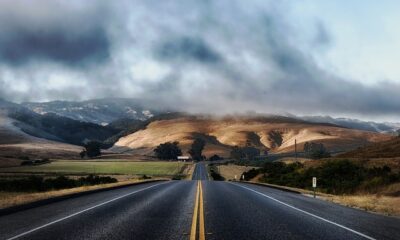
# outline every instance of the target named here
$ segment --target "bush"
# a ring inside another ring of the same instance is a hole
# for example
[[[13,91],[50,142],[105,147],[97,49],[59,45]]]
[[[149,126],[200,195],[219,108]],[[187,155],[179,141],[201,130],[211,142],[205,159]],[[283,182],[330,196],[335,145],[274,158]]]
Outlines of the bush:
[[[323,158],[330,157],[330,154],[322,143],[306,142],[304,145],[304,151],[307,156],[313,159],[318,159]]]
[[[223,160],[223,158],[218,155],[214,154],[216,155],[211,156],[209,159],[209,161],[214,161]]]
[[[210,164],[209,167],[210,175],[213,180],[218,181],[223,181],[226,179],[218,172],[218,168],[213,164]]]
[[[109,177],[103,177],[90,175],[86,177],[82,177],[77,180],[69,178],[64,176],[59,176],[55,178],[51,178],[45,179],[41,177],[35,176],[31,176],[27,178],[15,179],[4,179],[0,180],[0,191],[21,192],[39,192],[43,191],[64,189],[68,188],[72,188],[87,185],[93,185],[109,183],[113,183],[117,182],[117,179]]]
[[[247,181],[251,180],[252,179],[258,175],[259,173],[259,171],[254,168],[252,169],[251,169],[248,171],[243,173],[244,177],[244,180]]]
[[[86,155],[90,158],[93,158],[101,155],[101,143],[96,141],[91,141],[84,145],[86,151]]]
[[[161,144],[154,149],[154,152],[157,158],[164,160],[174,159],[175,161],[177,158],[177,157],[182,155],[182,152],[178,145],[180,143],[178,142],[167,142],[162,144]]]
[[[245,180],[249,180],[258,174],[263,173],[262,181],[274,184],[308,189],[312,189],[311,185],[312,177],[317,177],[318,181],[318,189],[323,192],[337,194],[353,193],[359,191],[377,192],[379,188],[395,182],[400,182],[400,174],[391,173],[391,169],[386,166],[379,168],[374,167],[370,169],[360,166],[348,160],[332,160],[324,163],[318,167],[304,168],[303,164],[299,163],[286,164],[282,162],[266,162],[263,167],[257,170],[253,169],[243,173],[245,177]]]

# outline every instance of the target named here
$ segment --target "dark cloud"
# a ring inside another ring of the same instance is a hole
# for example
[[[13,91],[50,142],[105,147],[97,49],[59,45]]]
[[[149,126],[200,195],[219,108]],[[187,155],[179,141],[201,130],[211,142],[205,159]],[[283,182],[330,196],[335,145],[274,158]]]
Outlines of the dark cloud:
[[[196,37],[178,37],[180,38],[173,39],[163,43],[157,48],[156,55],[165,60],[174,60],[178,59],[183,61],[192,60],[204,63],[216,63],[221,61],[222,57],[205,42],[202,38]]]
[[[91,6],[72,1],[69,3],[61,1],[56,1],[44,0],[40,1],[34,0],[28,2],[19,0],[11,1],[5,1],[0,2],[0,63],[19,66],[38,61],[57,62],[65,65],[74,66],[84,65],[91,62],[97,63],[106,60],[110,55],[110,51],[111,43],[108,36],[104,18],[109,15],[107,11],[100,1]]]
[[[78,66],[82,64],[94,62],[95,63],[101,62],[107,59],[110,54],[109,50],[110,44],[105,32],[101,27],[95,27],[84,32],[80,33],[75,33],[62,28],[39,31],[34,31],[27,29],[20,29],[14,28],[12,32],[7,32],[0,36],[0,61],[12,65],[21,65],[31,61],[38,60],[56,61],[71,66]]]

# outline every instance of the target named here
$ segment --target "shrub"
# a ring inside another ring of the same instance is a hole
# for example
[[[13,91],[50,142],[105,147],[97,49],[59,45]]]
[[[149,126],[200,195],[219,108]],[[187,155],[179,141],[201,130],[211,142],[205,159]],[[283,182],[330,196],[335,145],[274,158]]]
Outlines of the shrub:
[[[161,144],[154,149],[154,152],[157,158],[165,160],[172,159],[177,159],[178,156],[182,155],[182,152],[178,145],[180,143],[178,142],[168,142]]]
[[[209,161],[216,161],[224,159],[218,155],[214,154],[216,155],[211,156],[209,159]]]
[[[304,168],[303,164],[299,163],[286,164],[281,162],[266,162],[263,167],[257,170],[252,169],[244,173],[246,180],[250,179],[258,173],[263,173],[262,181],[274,184],[302,188],[311,189],[311,181],[312,177],[318,177],[318,189],[323,192],[337,194],[352,193],[359,190],[371,192],[375,192],[382,187],[395,182],[400,182],[400,174],[391,173],[391,169],[386,166],[379,168],[374,167],[370,169],[360,166],[348,160],[332,160],[324,163],[318,167]]]
[[[41,177],[35,176],[31,176],[27,178],[15,179],[4,179],[0,180],[0,191],[21,192],[39,192],[43,191],[63,189],[77,187],[87,185],[92,185],[110,183],[114,183],[118,181],[114,178],[108,177],[103,177],[90,175],[86,177],[82,177],[77,180],[73,179],[63,176],[59,176],[55,178],[51,178],[45,179]]]

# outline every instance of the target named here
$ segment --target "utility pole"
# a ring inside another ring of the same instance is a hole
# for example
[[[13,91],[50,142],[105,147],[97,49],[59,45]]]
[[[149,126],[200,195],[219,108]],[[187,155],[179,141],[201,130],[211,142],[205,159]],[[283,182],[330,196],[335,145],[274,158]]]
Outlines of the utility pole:
[[[295,139],[295,160],[297,163],[297,139]]]

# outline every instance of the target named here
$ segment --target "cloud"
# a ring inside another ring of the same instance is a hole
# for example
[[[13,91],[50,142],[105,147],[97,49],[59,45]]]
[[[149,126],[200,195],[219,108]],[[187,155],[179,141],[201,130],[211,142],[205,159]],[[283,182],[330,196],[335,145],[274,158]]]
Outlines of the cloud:
[[[13,3],[7,1],[0,3],[0,29],[2,33],[0,36],[0,62],[11,65],[20,66],[28,63],[32,61],[53,61],[72,66],[77,66],[93,62],[98,63],[106,60],[110,54],[110,44],[103,21],[100,17],[104,11],[99,6],[91,9],[86,6],[76,6],[72,4],[69,5],[61,2],[53,2],[44,0],[28,2],[16,1]]]
[[[183,61],[190,60],[198,61],[204,63],[216,63],[222,61],[221,56],[200,38],[188,37],[180,37],[180,38],[167,41],[162,44],[157,50],[156,55],[162,59],[167,61],[179,59]]]
[[[30,6],[33,11],[27,12],[27,6],[8,1],[0,3],[0,23],[0,31],[5,32],[0,37],[0,96],[15,101],[30,100],[34,101],[63,99],[72,100],[115,96],[141,98],[180,110],[199,112],[224,113],[253,111],[273,113],[290,112],[301,114],[327,114],[353,116],[395,116],[400,110],[399,84],[392,81],[378,81],[373,85],[366,85],[323,67],[313,53],[319,53],[335,46],[335,38],[330,31],[330,27],[317,17],[304,26],[298,24],[298,15],[291,15],[292,7],[288,2],[264,1],[209,1],[205,2],[193,1],[121,1],[117,4],[98,1],[89,4],[79,1],[61,3],[57,1],[41,1],[41,8]]]
[[[97,63],[106,60],[109,56],[109,43],[105,32],[100,28],[94,28],[79,35],[71,34],[67,29],[53,29],[49,31],[42,32],[22,30],[16,30],[12,33],[8,32],[0,37],[0,61],[4,62],[11,65],[22,65],[30,61],[37,60],[41,60],[54,61],[73,66],[77,66],[86,63],[93,62]]]

